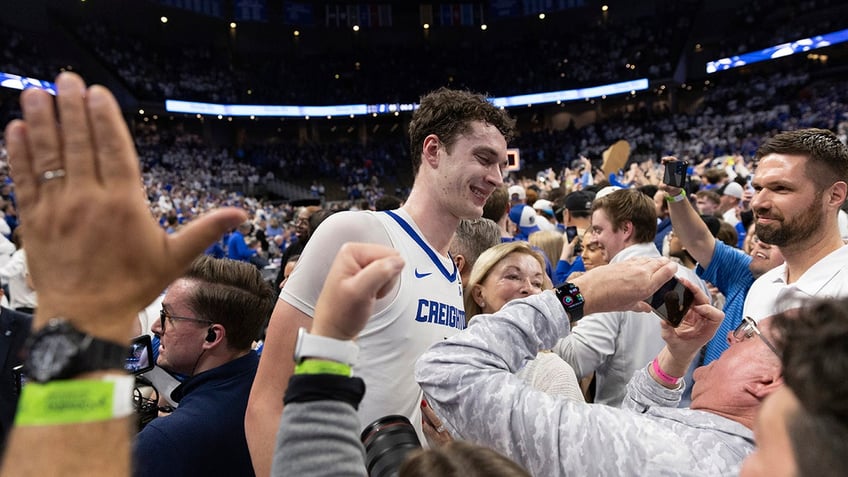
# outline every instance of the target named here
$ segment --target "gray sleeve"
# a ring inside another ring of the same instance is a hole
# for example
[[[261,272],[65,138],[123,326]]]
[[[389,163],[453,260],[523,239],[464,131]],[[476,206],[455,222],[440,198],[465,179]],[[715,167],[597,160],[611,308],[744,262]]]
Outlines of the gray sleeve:
[[[510,302],[494,315],[478,315],[466,330],[434,345],[416,363],[415,376],[433,408],[463,439],[490,447],[510,458],[534,475],[723,475],[737,471],[745,452],[737,452],[740,439],[687,424],[682,417],[709,423],[726,419],[705,412],[663,408],[672,418],[659,418],[649,413],[638,413],[603,405],[593,405],[556,398],[535,390],[512,374],[541,349],[548,349],[568,331],[569,325],[563,309],[552,292],[544,292],[538,295]],[[743,450],[751,448],[743,442]]]
[[[573,329],[571,334],[559,340],[552,350],[573,368],[579,380],[595,372],[611,356],[615,354],[620,325],[620,313],[598,313],[585,316]]]
[[[633,411],[642,413],[651,407],[670,407],[674,408],[678,407],[681,397],[686,386],[686,382],[681,382],[681,385],[676,389],[669,389],[656,382],[650,375],[646,367],[643,367],[636,371],[627,386],[627,393],[621,405],[621,409],[628,409]]]
[[[364,449],[359,441],[360,423],[356,411],[350,404],[339,401],[314,401],[310,402],[294,402],[286,405],[280,424],[271,472],[273,477],[322,477],[351,476],[362,477],[366,476]]]

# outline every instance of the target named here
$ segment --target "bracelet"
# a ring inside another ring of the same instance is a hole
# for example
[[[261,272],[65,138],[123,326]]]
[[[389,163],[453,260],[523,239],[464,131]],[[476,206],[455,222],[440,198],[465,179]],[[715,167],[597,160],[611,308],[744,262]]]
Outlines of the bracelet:
[[[664,383],[670,385],[679,385],[682,377],[675,377],[668,374],[664,372],[659,365],[658,356],[652,361],[652,367],[654,372],[659,379]]]
[[[23,386],[14,425],[25,426],[36,426],[85,423],[102,421],[130,416],[133,412],[132,393],[135,381],[134,376],[114,375],[98,380],[61,380],[44,383],[29,382]]]
[[[305,359],[295,366],[295,375],[311,375],[324,374],[352,377],[352,370],[351,366],[339,362],[315,359]]]
[[[681,189],[679,194],[675,195],[676,196],[667,195],[665,198],[666,201],[670,203],[674,203],[683,201],[686,197],[686,193],[685,190]]]

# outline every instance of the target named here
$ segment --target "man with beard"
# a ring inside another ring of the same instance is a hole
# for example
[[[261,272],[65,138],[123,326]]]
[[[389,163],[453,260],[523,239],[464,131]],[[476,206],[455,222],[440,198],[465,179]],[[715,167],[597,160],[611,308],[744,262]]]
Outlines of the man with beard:
[[[755,229],[757,237],[763,243],[779,246],[786,263],[766,273],[753,284],[746,299],[743,314],[757,320],[799,306],[799,300],[809,297],[838,297],[848,295],[848,246],[843,244],[838,226],[838,212],[848,193],[848,148],[830,131],[818,129],[807,129],[781,133],[764,143],[757,151],[756,158],[759,162],[753,182],[756,193],[751,205],[755,215]]]
[[[753,283],[759,276],[783,263],[784,259],[778,247],[764,243],[755,236],[751,238],[753,245],[750,255],[715,238],[706,224],[686,197],[682,189],[663,184],[666,195],[670,216],[674,224],[674,238],[699,265],[694,269],[700,278],[715,285],[725,297],[723,309],[725,317],[716,334],[705,347],[701,363],[705,365],[718,358],[729,346],[725,336],[742,322],[745,299]],[[677,161],[676,157],[663,157],[662,163]]]

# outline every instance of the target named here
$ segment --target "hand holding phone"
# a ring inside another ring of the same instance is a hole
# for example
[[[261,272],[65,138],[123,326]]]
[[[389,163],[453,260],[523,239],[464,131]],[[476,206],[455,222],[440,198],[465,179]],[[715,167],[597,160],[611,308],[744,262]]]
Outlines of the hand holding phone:
[[[687,175],[689,163],[685,161],[670,160],[665,163],[665,170],[663,179],[663,183],[673,187],[684,188],[688,175]]]
[[[651,306],[654,312],[673,327],[678,327],[694,302],[694,295],[692,291],[685,287],[683,283],[673,277],[667,282],[648,299],[644,300]]]
[[[566,230],[567,243],[570,244],[574,243],[574,239],[578,237],[578,231],[576,226],[567,226],[565,232]],[[582,253],[582,240],[578,239],[576,243],[574,244],[573,255],[576,256]]]

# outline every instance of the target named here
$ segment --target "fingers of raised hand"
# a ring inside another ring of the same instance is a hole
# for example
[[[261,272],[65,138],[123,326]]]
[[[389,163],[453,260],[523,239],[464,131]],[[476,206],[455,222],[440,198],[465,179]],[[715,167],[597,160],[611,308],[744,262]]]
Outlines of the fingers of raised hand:
[[[96,180],[96,172],[94,152],[86,102],[86,86],[83,80],[77,75],[69,73],[63,73],[56,79],[57,91],[57,105],[60,123],[60,136],[62,144],[63,163],[57,167],[63,167],[67,172],[68,177],[66,183],[75,182],[74,187],[87,186],[86,182]],[[64,181],[52,181],[58,184]]]
[[[21,95],[21,106],[27,126],[25,135],[28,155],[22,158],[30,163],[30,170],[37,175],[46,172],[63,168],[63,161],[61,155],[61,140],[58,133],[56,116],[52,98],[46,91],[38,89],[27,89]]]

